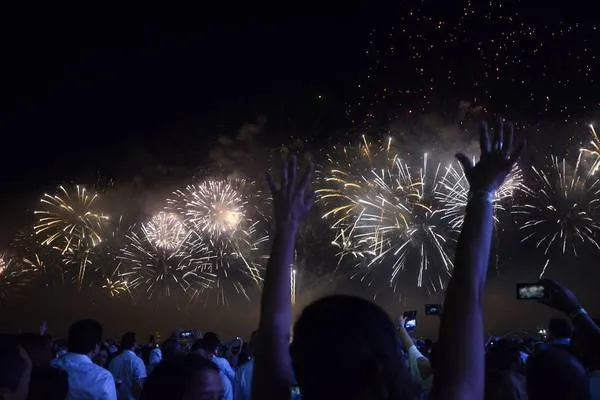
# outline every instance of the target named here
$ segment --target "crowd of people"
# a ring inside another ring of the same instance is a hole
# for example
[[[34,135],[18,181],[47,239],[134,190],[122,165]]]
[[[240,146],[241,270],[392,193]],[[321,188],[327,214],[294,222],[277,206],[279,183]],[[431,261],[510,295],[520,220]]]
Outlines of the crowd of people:
[[[588,314],[570,290],[551,280],[540,282],[549,294],[542,302],[566,316],[549,321],[547,339],[527,337],[484,340],[482,302],[490,252],[493,223],[492,199],[518,157],[523,144],[516,146],[512,125],[501,123],[491,136],[486,125],[481,128],[481,158],[475,165],[464,154],[457,155],[471,187],[463,225],[455,255],[455,269],[446,290],[438,341],[416,340],[406,328],[403,317],[396,324],[377,304],[358,297],[342,295],[327,296],[307,306],[293,327],[289,276],[299,225],[312,206],[314,194],[311,188],[312,166],[308,167],[300,177],[294,156],[284,162],[278,182],[267,176],[273,197],[274,226],[272,250],[264,279],[259,326],[247,343],[238,338],[226,346],[215,333],[174,334],[159,344],[154,337],[139,347],[135,332],[126,332],[119,343],[103,342],[103,327],[95,320],[80,320],[71,326],[66,346],[44,334],[0,335],[0,395],[2,399],[118,400],[270,399],[279,400],[300,399],[410,400],[423,399],[545,399],[600,399],[600,326]]]

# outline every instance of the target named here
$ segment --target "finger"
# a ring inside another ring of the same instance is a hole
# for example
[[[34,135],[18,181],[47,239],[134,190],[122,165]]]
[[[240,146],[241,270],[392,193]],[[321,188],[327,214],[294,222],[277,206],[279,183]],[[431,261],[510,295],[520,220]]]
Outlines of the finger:
[[[305,203],[304,201],[305,207],[305,211],[309,211],[312,207],[314,204],[316,200],[316,192],[314,191],[310,191],[305,197]]]
[[[512,150],[514,141],[514,127],[513,123],[509,122],[506,123],[507,130],[508,132],[504,135],[504,139],[505,141],[503,150],[506,155],[508,156],[512,154]]]
[[[488,126],[486,122],[482,120],[480,128],[480,142],[481,152],[482,154],[489,153],[491,149],[490,148],[490,140]]]
[[[298,192],[303,193],[308,186],[310,182],[312,179],[314,171],[314,164],[310,161],[302,177],[299,185],[298,186]]]
[[[290,159],[288,171],[288,189],[290,192],[296,189],[296,185],[297,165],[297,159],[296,155],[292,155]]]
[[[274,195],[277,191],[277,189],[273,181],[272,176],[269,172],[266,172],[265,175],[267,182],[269,186],[270,192]]]
[[[464,154],[462,153],[457,153],[455,156],[461,165],[466,176],[469,177],[471,169],[473,168],[473,165],[471,159]]]
[[[504,124],[501,120],[498,122],[498,126],[493,136],[492,151],[498,151],[502,150],[503,142],[502,144],[504,133]]]
[[[526,140],[523,140],[517,147],[516,149],[511,155],[508,161],[510,165],[514,165],[521,155],[522,152],[526,144]]]

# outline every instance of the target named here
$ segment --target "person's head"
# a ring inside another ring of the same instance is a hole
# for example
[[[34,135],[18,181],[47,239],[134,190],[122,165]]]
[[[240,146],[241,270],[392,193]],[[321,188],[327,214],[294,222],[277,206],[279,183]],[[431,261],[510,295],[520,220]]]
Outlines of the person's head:
[[[527,371],[527,387],[529,400],[564,399],[577,399],[584,400],[589,399],[589,381],[586,370],[583,366],[567,349],[559,347],[552,347],[535,353],[528,358]]]
[[[106,368],[108,364],[109,355],[109,350],[107,345],[105,344],[101,344],[99,350],[96,355],[93,361],[98,365],[103,367]]]
[[[90,319],[85,319],[74,323],[69,329],[68,338],[68,351],[74,353],[89,355],[92,359],[98,350],[101,343],[103,331],[101,324],[98,321]]]
[[[214,400],[221,399],[224,394],[218,367],[213,363],[206,359],[196,354],[189,354],[184,356],[180,355],[167,360],[156,366],[145,382],[141,399],[144,400],[160,400],[164,399],[183,400],[200,398],[208,400]]]
[[[162,343],[161,350],[164,361],[165,360],[172,358],[172,357],[180,355],[182,351],[181,347],[176,339],[170,338],[166,340]]]
[[[150,335],[149,340],[148,339],[149,344],[153,345],[156,344],[156,340],[154,335]]]
[[[122,350],[134,350],[136,347],[136,334],[133,332],[126,332],[122,337],[120,346]]]
[[[67,398],[69,389],[67,373],[62,369],[50,367],[37,368],[33,368],[31,375],[31,381],[29,387],[29,391],[28,400],[63,400]]]
[[[338,398],[368,399],[413,399],[417,397],[418,392],[401,358],[394,324],[386,313],[374,303],[354,296],[337,295],[323,298],[314,302],[305,308],[295,325],[293,335],[294,339],[290,349],[295,373],[303,398],[310,400]]]
[[[486,354],[486,369],[491,370],[495,370],[507,372],[523,372],[522,369],[523,363],[521,357],[521,352],[518,344],[510,341],[501,340],[492,347]]]
[[[571,338],[572,333],[572,329],[570,324],[568,320],[561,318],[554,318],[550,319],[548,329],[549,339],[553,340],[554,339],[562,339]]]
[[[191,352],[199,355],[209,360],[210,360],[216,355],[218,348],[219,344],[209,338],[208,341],[205,336],[205,338],[199,339],[195,341],[191,348]]]
[[[44,367],[49,365],[53,357],[53,352],[52,343],[49,337],[31,333],[23,333],[18,335],[17,339],[18,339],[20,346],[24,348],[32,362],[33,366],[38,367]]]
[[[527,389],[526,389],[523,375],[506,371],[494,370],[486,373],[485,390],[485,400],[518,400],[526,398]]]
[[[9,335],[0,335],[0,396],[4,399],[24,400],[27,398],[32,367],[32,363],[26,351],[20,346],[16,337]]]
[[[215,355],[219,355],[219,351],[222,343],[218,336],[215,332],[207,332],[202,338],[208,346],[213,347],[215,348],[214,353]]]

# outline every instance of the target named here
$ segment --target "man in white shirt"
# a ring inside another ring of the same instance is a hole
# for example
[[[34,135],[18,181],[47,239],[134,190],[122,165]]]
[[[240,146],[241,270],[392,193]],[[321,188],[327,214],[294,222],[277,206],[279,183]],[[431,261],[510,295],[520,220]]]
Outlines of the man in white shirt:
[[[252,378],[254,366],[254,361],[253,356],[257,338],[258,331],[254,331],[251,336],[248,346],[248,351],[251,359],[239,366],[236,372],[234,382],[234,395],[236,400],[251,400]]]
[[[142,392],[143,384],[146,378],[146,368],[142,359],[136,355],[134,351],[137,345],[135,332],[128,332],[123,335],[121,342],[121,348],[122,352],[110,362],[109,369],[118,385],[119,399],[126,400],[135,400],[140,398]]]
[[[100,323],[94,320],[89,319],[76,322],[70,327],[68,337],[68,352],[58,359],[52,361],[52,365],[65,371],[68,375],[69,389],[67,400],[117,400],[115,382],[112,375],[105,369],[93,363],[92,360],[100,348],[102,336],[102,327]]]

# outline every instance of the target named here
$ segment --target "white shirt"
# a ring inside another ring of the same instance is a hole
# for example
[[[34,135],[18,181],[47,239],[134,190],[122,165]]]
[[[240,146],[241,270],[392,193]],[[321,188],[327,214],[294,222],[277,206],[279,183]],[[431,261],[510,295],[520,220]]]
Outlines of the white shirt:
[[[254,365],[254,361],[250,360],[240,366],[236,372],[235,379],[235,389],[234,391],[236,400],[251,400],[252,378]]]
[[[105,369],[93,363],[87,355],[68,352],[60,358],[52,361],[52,366],[59,368],[65,371],[68,375],[69,392],[66,400],[117,400],[115,383],[112,375]]]
[[[233,391],[233,387],[232,382],[229,378],[223,371],[220,371],[219,373],[222,383],[224,391],[224,393],[223,400],[234,400]]]
[[[214,363],[219,367],[220,371],[224,373],[229,379],[232,383],[234,381],[235,377],[235,373],[228,361],[224,358],[216,356],[215,355],[212,359],[213,363]]]
[[[159,347],[155,347],[150,351],[149,358],[149,363],[146,367],[146,371],[148,377],[149,376],[153,370],[162,360],[162,352],[160,348]]]
[[[132,392],[134,381],[146,378],[146,369],[142,359],[137,356],[132,350],[125,350],[112,360],[109,365],[109,370],[114,377],[115,381],[120,383],[119,387],[120,399],[133,400],[137,399]]]
[[[410,373],[414,380],[421,388],[426,394],[429,394],[432,388],[433,382],[433,374],[424,379],[421,376],[419,369],[417,360],[421,358],[426,359],[420,352],[413,344],[408,351],[408,361]]]

